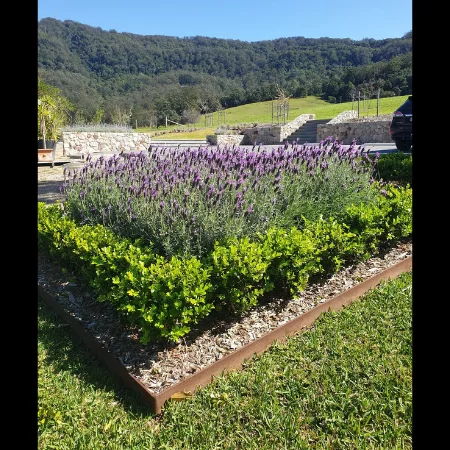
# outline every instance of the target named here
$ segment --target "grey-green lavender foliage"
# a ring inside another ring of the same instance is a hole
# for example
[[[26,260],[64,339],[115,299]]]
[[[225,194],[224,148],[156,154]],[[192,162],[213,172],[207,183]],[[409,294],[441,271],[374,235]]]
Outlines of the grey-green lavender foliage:
[[[101,123],[99,124],[79,124],[67,125],[62,128],[62,131],[69,132],[107,132],[133,133],[136,131],[132,127],[128,125],[110,124]]]
[[[108,158],[101,157],[96,161],[89,160],[81,170],[67,173],[64,189],[67,196],[65,207],[70,216],[83,224],[103,224],[120,235],[133,238],[144,238],[159,253],[169,257],[176,254],[203,256],[213,249],[215,242],[231,237],[253,236],[259,232],[263,233],[272,226],[301,228],[305,219],[314,220],[319,217],[339,219],[347,205],[371,202],[378,193],[372,186],[374,161],[368,158],[354,145],[346,147],[329,140],[315,146],[282,146],[268,150],[255,151],[238,147],[180,149],[158,148],[134,154],[125,159],[118,155]]]

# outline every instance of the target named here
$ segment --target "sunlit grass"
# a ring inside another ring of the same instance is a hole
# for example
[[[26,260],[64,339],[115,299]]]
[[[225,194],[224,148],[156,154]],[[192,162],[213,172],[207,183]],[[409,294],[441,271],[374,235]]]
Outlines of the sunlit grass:
[[[358,111],[358,101],[331,104],[315,96],[309,96],[305,98],[289,98],[289,109],[288,122],[303,114],[315,114],[315,119],[332,119],[343,111],[352,110]],[[223,110],[225,119],[221,118],[220,123],[232,124],[245,123],[251,123],[266,124],[277,123],[275,102],[267,101],[243,105]],[[170,133],[159,136],[154,136],[155,139],[206,139],[207,135],[214,134],[214,130],[219,125],[219,116],[216,111],[212,116],[212,126],[206,126],[205,115],[201,116],[198,122],[185,128],[200,128],[199,130],[188,132],[180,132]],[[392,114],[394,110],[404,102],[408,95],[394,97],[380,98],[378,105],[378,115]],[[360,100],[360,117],[377,116],[377,99]],[[173,126],[156,128],[139,128],[135,131],[153,133],[157,131],[180,129],[178,125]]]

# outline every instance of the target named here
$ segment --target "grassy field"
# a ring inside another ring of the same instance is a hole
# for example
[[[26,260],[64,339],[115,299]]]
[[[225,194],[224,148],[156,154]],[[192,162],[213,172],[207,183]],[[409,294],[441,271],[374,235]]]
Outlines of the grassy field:
[[[242,371],[235,371],[220,377],[186,401],[168,403],[162,415],[157,417],[147,411],[133,394],[123,388],[91,354],[84,345],[71,340],[68,328],[42,301],[38,300],[38,449],[80,449],[135,450],[168,449],[234,449],[250,450],[313,449],[412,449],[412,271],[382,284],[351,305],[339,311],[323,314],[314,327],[280,344],[275,344],[261,356],[248,361]]]
[[[313,96],[309,96],[305,98],[293,98],[289,99],[289,112],[288,121],[292,120],[302,114],[315,114],[315,119],[332,119],[340,113],[347,110],[357,110],[358,106],[357,101],[353,102],[339,103],[332,104]],[[263,124],[272,123],[272,101],[266,101],[230,108],[223,110],[225,118],[225,124],[252,123],[256,123]],[[161,136],[154,136],[155,139],[205,139],[207,134],[214,134],[214,131],[218,125],[218,112],[213,113],[213,122],[212,126],[205,127],[205,118],[203,114],[196,124],[189,126],[189,128],[200,128],[194,131],[184,132],[167,133]],[[393,97],[381,98],[378,106],[378,115],[390,114],[405,101],[408,96]],[[377,99],[373,99],[360,102],[360,117],[373,116],[377,116]],[[156,128],[139,128],[135,131],[155,133],[157,131],[168,131],[183,128],[177,125],[154,129]]]

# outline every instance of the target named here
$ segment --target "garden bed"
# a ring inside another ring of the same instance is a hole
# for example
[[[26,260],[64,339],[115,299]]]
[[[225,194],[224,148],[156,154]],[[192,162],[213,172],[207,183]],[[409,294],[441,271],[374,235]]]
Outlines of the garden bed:
[[[411,269],[412,259],[412,240],[407,239],[383,254],[342,270],[324,282],[313,284],[295,298],[283,299],[274,298],[236,319],[224,320],[205,319],[177,344],[142,345],[139,341],[139,330],[130,328],[121,321],[119,315],[111,305],[97,301],[94,293],[74,276],[62,273],[58,267],[42,255],[38,254],[38,294],[68,322],[86,343],[112,371],[117,374],[147,402],[155,413],[159,413],[165,401],[178,392],[191,391],[210,382],[212,378],[225,370],[237,369],[244,360],[265,350],[274,339],[280,339],[312,324],[320,313],[330,308],[336,309],[360,296],[382,280]]]

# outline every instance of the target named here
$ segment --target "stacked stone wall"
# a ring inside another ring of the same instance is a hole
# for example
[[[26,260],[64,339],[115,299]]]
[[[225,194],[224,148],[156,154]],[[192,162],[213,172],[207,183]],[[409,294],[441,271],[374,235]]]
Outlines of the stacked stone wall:
[[[218,134],[220,135],[210,135],[206,136],[206,138],[209,144],[214,145],[226,146],[226,145],[230,146],[231,145],[239,145],[243,144],[245,136],[243,135],[222,135]]]
[[[391,119],[391,115],[374,116],[358,118],[356,111],[344,111],[326,124],[318,124],[317,129],[317,141],[319,142],[329,137],[337,139],[343,144],[351,144],[354,139],[357,144],[393,142],[392,141],[389,131],[389,126]]]
[[[302,114],[287,124],[283,125],[262,125],[248,128],[244,130],[244,138],[243,145],[262,144],[266,145],[279,144],[287,137],[309,120],[313,120],[315,118],[315,114]]]
[[[151,135],[148,133],[127,133],[105,132],[63,132],[63,152],[66,157],[82,157],[90,153],[102,153],[107,152],[118,153],[122,151],[128,152],[130,151],[137,152],[147,150],[151,142]]]
[[[349,121],[352,121],[358,118],[358,114],[357,111],[353,110],[346,110],[348,111],[344,111],[336,116],[336,117],[330,120],[327,124],[334,124],[341,123]]]
[[[104,153],[135,152],[144,151],[148,149],[152,141],[150,133],[122,133],[100,132],[63,132],[63,155],[67,157],[83,157],[89,153]],[[326,124],[317,124],[317,143],[329,137],[335,138],[344,144],[349,144],[354,140],[359,144],[382,142],[392,142],[389,132],[389,126],[391,119],[390,115],[357,118],[357,111],[344,111]],[[315,118],[315,114],[302,114],[286,125],[264,125],[247,128],[242,135],[211,135],[206,138],[211,145],[228,145],[279,144],[306,122]]]

